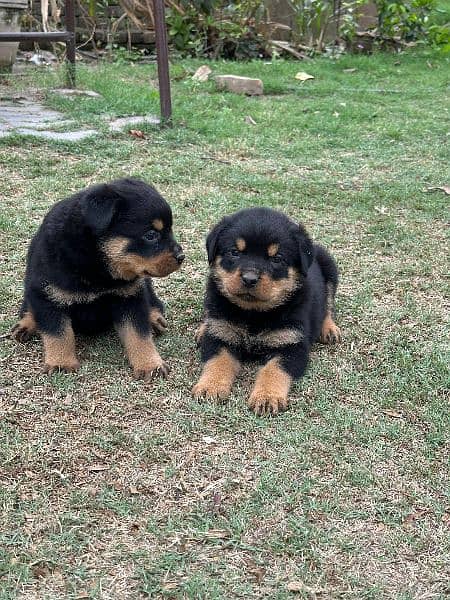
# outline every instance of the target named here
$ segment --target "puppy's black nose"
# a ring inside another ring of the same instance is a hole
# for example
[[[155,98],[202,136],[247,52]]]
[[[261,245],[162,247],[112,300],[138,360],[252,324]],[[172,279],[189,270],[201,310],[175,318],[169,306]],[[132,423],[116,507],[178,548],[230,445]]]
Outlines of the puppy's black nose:
[[[179,264],[181,265],[185,258],[185,254],[184,253],[180,253],[175,256],[175,257],[178,263]]]
[[[245,286],[250,288],[255,286],[259,279],[259,274],[254,271],[249,271],[242,273],[241,277],[242,281]]]

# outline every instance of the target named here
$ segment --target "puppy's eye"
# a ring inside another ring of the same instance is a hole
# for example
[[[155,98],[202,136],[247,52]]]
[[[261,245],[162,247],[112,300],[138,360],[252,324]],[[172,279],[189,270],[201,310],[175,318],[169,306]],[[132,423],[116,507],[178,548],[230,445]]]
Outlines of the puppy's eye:
[[[155,230],[151,230],[146,233],[143,236],[146,241],[154,242],[155,241],[159,238],[160,234],[156,231]]]
[[[277,254],[278,255],[274,255],[276,256],[271,257],[271,261],[274,263],[281,263],[283,259],[282,256]]]

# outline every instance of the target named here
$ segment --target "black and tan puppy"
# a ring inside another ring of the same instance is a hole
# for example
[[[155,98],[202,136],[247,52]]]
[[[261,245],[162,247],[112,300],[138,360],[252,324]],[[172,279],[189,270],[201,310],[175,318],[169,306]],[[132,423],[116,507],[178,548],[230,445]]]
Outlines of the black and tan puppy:
[[[258,414],[270,413],[275,414],[287,407],[287,398],[292,380],[301,377],[305,371],[311,346],[315,341],[332,342],[340,340],[340,332],[333,319],[335,293],[338,281],[338,274],[334,260],[324,248],[312,242],[305,229],[278,212],[267,208],[254,208],[241,211],[226,217],[214,227],[207,239],[207,252],[211,268],[206,291],[204,320],[198,331],[198,339],[204,364],[200,379],[193,389],[194,396],[228,397],[242,361],[255,360],[262,363],[249,399],[249,406]]]
[[[154,188],[139,180],[129,178],[90,187],[54,205],[44,219],[29,247],[25,280],[25,291],[19,321],[11,334],[19,341],[25,341],[38,331],[42,337],[44,348],[44,370],[49,373],[56,370],[75,371],[79,366],[75,345],[75,332],[92,334],[115,326],[126,350],[130,364],[137,378],[147,378],[153,374],[167,375],[168,369],[155,347],[152,337],[152,330],[160,332],[168,326],[163,315],[163,305],[154,292],[150,277],[165,277],[180,267],[184,256],[172,233],[172,213],[169,205]]]

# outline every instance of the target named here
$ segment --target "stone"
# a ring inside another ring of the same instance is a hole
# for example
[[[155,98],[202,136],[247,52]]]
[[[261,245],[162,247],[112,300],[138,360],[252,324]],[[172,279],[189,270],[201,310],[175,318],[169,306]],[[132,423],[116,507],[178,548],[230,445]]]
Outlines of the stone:
[[[101,94],[98,93],[92,90],[83,90],[68,88],[57,88],[52,91],[57,94],[63,96],[84,96],[96,98],[102,98]]]
[[[200,82],[204,82],[207,81],[212,71],[210,67],[206,65],[202,65],[204,66],[199,67],[196,71],[192,77],[193,80],[196,80]]]
[[[157,125],[161,122],[158,118],[152,115],[143,115],[141,116],[125,117],[121,117],[114,120],[110,122],[109,126],[109,130],[115,132],[122,131],[126,126],[139,124],[142,123],[148,123]]]
[[[221,75],[215,77],[216,82],[219,89],[225,89],[234,93],[250,95],[263,95],[263,84],[261,80],[252,78],[230,75]]]
[[[33,136],[34,137],[58,141],[79,141],[93,135],[97,135],[99,133],[95,130],[83,130],[63,132],[54,131],[46,130],[39,130],[22,128],[20,129],[16,129],[15,132],[20,134]]]

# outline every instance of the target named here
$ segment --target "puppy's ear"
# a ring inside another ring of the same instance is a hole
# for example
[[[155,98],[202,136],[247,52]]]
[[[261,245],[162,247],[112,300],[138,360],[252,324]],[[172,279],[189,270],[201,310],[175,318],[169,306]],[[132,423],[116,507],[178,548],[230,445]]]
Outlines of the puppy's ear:
[[[111,223],[117,211],[117,206],[119,199],[112,189],[106,184],[94,186],[86,191],[86,195],[82,199],[82,210],[85,221],[88,226],[93,232],[97,236],[105,232]]]
[[[314,257],[314,247],[313,243],[311,239],[302,225],[299,225],[297,229],[294,232],[294,236],[298,244],[298,249],[299,265],[301,274],[306,277],[308,271],[313,261]]]
[[[225,217],[211,230],[207,237],[206,242],[206,247],[208,256],[208,260],[209,264],[212,264],[217,254],[218,243],[220,236],[226,229],[230,221],[230,218]]]

